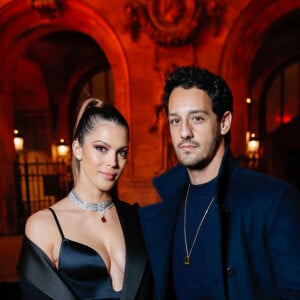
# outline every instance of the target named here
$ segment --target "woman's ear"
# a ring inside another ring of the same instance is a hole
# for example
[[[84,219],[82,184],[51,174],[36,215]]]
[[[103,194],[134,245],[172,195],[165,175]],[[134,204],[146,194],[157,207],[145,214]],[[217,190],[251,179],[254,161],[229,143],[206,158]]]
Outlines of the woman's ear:
[[[72,148],[73,154],[76,159],[80,161],[81,159],[82,161],[82,148],[77,139],[75,140],[73,140],[72,144]]]
[[[226,111],[223,115],[220,125],[220,131],[221,135],[226,135],[229,131],[231,127],[232,117],[232,113],[230,111]]]

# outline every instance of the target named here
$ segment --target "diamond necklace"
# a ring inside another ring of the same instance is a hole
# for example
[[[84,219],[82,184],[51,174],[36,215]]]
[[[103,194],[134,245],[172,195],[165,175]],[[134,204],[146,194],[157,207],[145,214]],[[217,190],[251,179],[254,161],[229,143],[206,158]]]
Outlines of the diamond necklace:
[[[114,204],[111,199],[103,202],[93,203],[84,201],[80,199],[76,192],[72,189],[69,194],[69,197],[74,204],[83,209],[96,212],[101,214],[101,221],[105,223],[107,220],[105,217],[106,210],[112,207]]]
[[[215,197],[212,197],[212,198],[201,220],[199,224],[192,243],[189,251],[188,248],[187,242],[186,227],[186,219],[187,201],[189,193],[190,185],[189,183],[185,200],[184,213],[184,238],[186,255],[184,258],[184,265],[188,266],[191,263],[190,258],[193,248],[198,237],[199,232],[202,225],[211,206],[213,202]]]

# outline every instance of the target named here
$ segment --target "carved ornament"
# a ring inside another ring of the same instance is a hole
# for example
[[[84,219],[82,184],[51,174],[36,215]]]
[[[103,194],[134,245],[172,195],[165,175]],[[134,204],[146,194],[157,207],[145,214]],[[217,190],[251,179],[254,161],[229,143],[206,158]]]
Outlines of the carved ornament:
[[[126,28],[131,34],[132,40],[136,41],[139,37],[139,35],[142,30],[148,33],[151,39],[156,42],[159,46],[166,47],[176,47],[188,44],[198,35],[202,26],[207,22],[213,21],[218,28],[214,29],[217,34],[225,8],[224,0],[207,0],[203,1],[195,0],[149,0],[145,2],[141,0],[134,0],[125,4],[125,11],[127,18],[127,23]]]
[[[30,0],[30,2],[31,8],[39,12],[41,16],[51,18],[55,18],[57,13],[61,11],[62,10],[62,6],[60,0]]]

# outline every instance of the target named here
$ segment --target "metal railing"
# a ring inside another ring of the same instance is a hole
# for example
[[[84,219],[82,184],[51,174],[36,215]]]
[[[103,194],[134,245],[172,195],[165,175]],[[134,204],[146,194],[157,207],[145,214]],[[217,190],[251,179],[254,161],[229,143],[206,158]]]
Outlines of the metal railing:
[[[25,221],[29,216],[37,211],[48,207],[66,196],[72,184],[72,178],[70,170],[70,166],[63,162],[15,162],[15,169],[16,192],[17,202],[17,206],[19,225],[19,231],[22,231],[24,227]]]

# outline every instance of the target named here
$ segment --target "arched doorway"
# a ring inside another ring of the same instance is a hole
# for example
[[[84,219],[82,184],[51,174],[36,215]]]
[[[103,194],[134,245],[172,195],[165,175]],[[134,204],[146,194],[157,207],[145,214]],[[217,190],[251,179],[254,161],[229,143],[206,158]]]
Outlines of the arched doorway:
[[[0,116],[1,123],[5,124],[1,142],[4,146],[0,170],[1,174],[7,174],[4,184],[0,186],[1,208],[1,221],[3,233],[14,232],[16,221],[16,200],[11,201],[17,197],[10,192],[15,190],[13,176],[14,163],[13,138],[13,130],[17,125],[21,132],[24,125],[28,134],[26,149],[41,151],[46,157],[51,154],[51,146],[60,136],[69,137],[69,122],[76,111],[77,99],[80,94],[79,87],[94,81],[95,76],[102,72],[109,74],[109,82],[117,81],[117,85],[111,85],[108,98],[123,111],[128,120],[130,119],[129,110],[128,70],[123,50],[114,32],[99,15],[89,7],[77,1],[71,0],[64,3],[67,8],[62,15],[52,19],[42,18],[30,6],[30,2],[16,1],[2,10],[0,25],[0,32],[3,37],[0,53],[0,58],[3,63],[0,73],[1,86],[0,91],[1,100],[4,104]],[[44,143],[33,144],[38,140],[36,134]]]
[[[265,167],[268,173],[274,176],[284,178],[291,182],[300,189],[300,140],[299,136],[300,124],[300,60],[296,59],[285,63],[278,68],[271,74],[263,91],[261,99],[260,128],[261,135],[264,142],[264,161]]]
[[[262,139],[262,145],[265,146],[264,135],[261,126],[266,120],[261,117],[264,112],[262,103],[265,103],[265,92],[270,80],[271,76],[279,67],[295,58],[299,53],[300,34],[299,13],[299,9],[295,9],[294,1],[284,1],[280,0],[271,3],[267,0],[265,5],[262,3],[253,2],[248,5],[234,24],[226,42],[222,56],[220,67],[221,72],[233,88],[235,103],[233,129],[233,149],[239,149],[238,145],[246,144],[245,134],[249,127]],[[242,116],[247,115],[247,106],[245,101],[248,97],[252,99],[252,110],[251,119],[248,120]],[[265,167],[261,170],[267,173],[281,177],[281,175],[273,173]],[[263,11],[260,7],[266,7]],[[238,155],[244,155],[244,153],[238,153]]]

